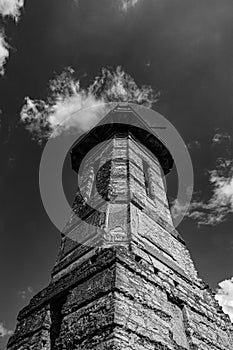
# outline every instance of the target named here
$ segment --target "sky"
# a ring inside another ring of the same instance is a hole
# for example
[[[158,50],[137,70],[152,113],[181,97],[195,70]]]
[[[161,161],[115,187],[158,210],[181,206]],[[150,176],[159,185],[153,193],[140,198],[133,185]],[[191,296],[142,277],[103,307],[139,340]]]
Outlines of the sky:
[[[200,275],[211,288],[216,289],[221,281],[222,290],[218,297],[225,309],[232,312],[233,289],[231,279],[233,275],[233,238],[232,234],[233,216],[232,144],[233,128],[233,0],[128,0],[32,0],[28,1],[0,0],[0,199],[0,232],[2,240],[0,247],[0,350],[4,350],[8,338],[14,328],[19,310],[27,304],[32,296],[48,284],[60,243],[59,233],[46,214],[40,197],[38,176],[41,156],[46,142],[46,135],[35,136],[24,122],[23,116],[29,112],[28,100],[33,108],[33,118],[41,118],[36,108],[40,100],[51,107],[46,117],[55,116],[51,109],[65,106],[83,91],[84,97],[103,68],[116,71],[117,66],[121,66],[123,72],[129,74],[139,87],[146,85],[160,94],[158,101],[152,104],[152,108],[159,112],[175,126],[189,149],[194,168],[194,193],[189,212],[177,229],[186,242]],[[72,80],[80,88],[67,97],[62,92],[54,97],[51,92],[51,80],[57,82],[67,67],[73,67]],[[75,192],[76,178],[67,160],[64,167],[64,188],[71,203]],[[182,210],[183,203],[178,203],[174,196],[174,188],[168,194],[174,212]],[[168,185],[174,186],[175,170],[168,177]],[[98,101],[107,97],[98,95]]]

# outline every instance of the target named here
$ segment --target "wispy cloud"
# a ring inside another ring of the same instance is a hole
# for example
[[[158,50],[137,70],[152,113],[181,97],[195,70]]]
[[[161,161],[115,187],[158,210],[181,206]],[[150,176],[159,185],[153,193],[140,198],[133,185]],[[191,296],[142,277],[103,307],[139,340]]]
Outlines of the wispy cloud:
[[[135,6],[139,1],[142,1],[140,0],[117,0],[118,4],[116,5],[118,6],[120,11],[126,12],[131,8]],[[75,2],[73,3],[79,4],[80,2],[80,0],[72,0]],[[115,0],[111,0],[115,2],[117,1]]]
[[[2,338],[6,336],[12,335],[13,333],[13,331],[6,328],[3,322],[0,322],[0,337]]]
[[[187,204],[186,203],[182,203],[177,199],[175,199],[171,204],[171,211],[173,219],[175,219],[179,217],[180,216],[186,216],[187,206]]]
[[[4,31],[0,32],[0,74],[3,75],[4,73],[4,68],[3,68],[6,61],[9,56],[9,47],[5,39],[5,36],[3,32]]]
[[[222,308],[224,313],[228,314],[232,322],[233,322],[233,278],[232,278],[228,280],[225,280],[219,283],[219,288],[215,296],[215,297],[219,304]]]
[[[226,142],[230,142],[231,140],[231,136],[226,132],[216,132],[212,139],[212,145],[218,145]]]
[[[19,296],[23,299],[25,299],[31,296],[34,292],[33,288],[29,286],[24,290],[21,290],[18,292]]]
[[[15,22],[16,21],[19,19],[20,15],[20,11],[24,5],[24,0],[0,0],[0,14],[4,17],[8,16],[14,18]]]
[[[0,15],[3,17],[9,17],[13,18],[16,22],[19,20],[20,15],[20,11],[24,5],[24,0],[0,0]],[[0,74],[3,75],[4,73],[4,66],[9,56],[9,45],[7,44],[3,29],[1,29],[0,32]]]
[[[194,200],[191,204],[187,216],[197,221],[199,225],[210,225],[214,226],[226,220],[227,216],[233,213],[233,161],[230,160],[218,159],[218,163],[217,168],[209,172],[209,181],[211,186],[212,192],[211,196],[207,201],[199,200]]]
[[[25,103],[21,111],[21,120],[36,139],[41,140],[44,138],[55,137],[59,135],[63,132],[71,131],[72,129],[86,131],[92,127],[99,119],[103,115],[104,103],[121,101],[124,102],[134,102],[149,107],[157,100],[159,94],[154,94],[152,88],[147,86],[138,87],[132,77],[124,72],[120,66],[115,70],[111,70],[103,68],[100,74],[94,80],[88,88],[82,88],[79,80],[75,76],[75,71],[69,67],[54,79],[50,81],[48,97],[46,101],[40,100],[34,100],[28,97],[25,99]],[[83,113],[75,113],[84,109]]]
[[[215,226],[225,221],[228,217],[228,215],[233,213],[233,160],[221,158],[218,158],[216,162],[216,168],[208,172],[209,177],[208,179],[210,187],[210,195],[206,200],[202,199],[203,195],[203,191],[193,192],[193,198],[190,204],[183,202],[183,203],[176,199],[171,202],[171,211],[173,220],[182,215],[187,218],[190,218],[197,222],[198,226],[207,225]]]
[[[188,213],[189,208],[187,200],[183,202],[181,202],[177,199],[176,199],[171,202],[171,211],[172,217],[173,219],[177,219],[178,217],[183,216],[183,217],[187,216],[187,211]],[[190,202],[190,200],[191,200],[193,188],[192,187],[188,187],[186,190],[186,195]]]
[[[128,11],[130,8],[135,6],[140,0],[119,0],[120,5],[120,9],[124,11]]]
[[[219,154],[219,150],[226,157],[218,157],[216,160],[214,169],[208,171],[208,176],[210,195],[206,199],[202,199],[204,194],[201,191],[194,193],[193,199],[186,213],[185,214],[186,204],[184,203],[180,203],[177,199],[173,201],[171,209],[174,218],[184,213],[186,217],[191,218],[197,222],[198,226],[203,225],[210,225],[214,226],[223,222],[227,219],[228,215],[233,213],[233,161],[231,156],[232,152],[231,142],[232,142],[231,136],[226,131],[217,130],[212,138],[210,146],[211,146],[210,150],[214,148],[215,153]],[[195,141],[194,143],[190,143],[188,147],[189,149],[200,148],[200,143]]]

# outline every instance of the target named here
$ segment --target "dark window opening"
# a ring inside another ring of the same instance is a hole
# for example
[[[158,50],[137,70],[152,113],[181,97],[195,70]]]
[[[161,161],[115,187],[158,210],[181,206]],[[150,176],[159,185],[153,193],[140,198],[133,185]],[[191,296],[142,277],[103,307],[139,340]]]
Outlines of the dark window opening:
[[[101,197],[106,201],[110,200],[109,199],[109,192],[110,178],[111,174],[112,160],[108,160],[103,164],[101,165],[96,173],[96,177],[95,179],[96,183],[95,184],[96,190]]]
[[[95,255],[91,257],[90,260],[90,264],[95,264],[97,260],[98,256],[97,258],[97,255]]]
[[[174,286],[177,287],[179,286],[179,283],[176,281],[174,281]]]
[[[59,338],[60,334],[63,316],[62,313],[62,308],[65,302],[66,302],[67,296],[63,295],[51,301],[50,307],[51,323],[50,334],[50,338],[51,350],[56,350],[56,340]]]
[[[135,255],[135,261],[139,263],[143,262],[142,261],[142,257],[138,256],[140,255]]]
[[[99,159],[95,161],[92,167],[93,169],[93,179],[91,189],[90,199],[93,199],[93,197],[96,193],[96,189],[97,175],[99,168],[100,163],[100,159]]]
[[[143,159],[142,162],[143,170],[144,178],[146,193],[147,196],[151,198],[151,194],[149,180],[149,176],[148,172],[149,166],[147,162]]]

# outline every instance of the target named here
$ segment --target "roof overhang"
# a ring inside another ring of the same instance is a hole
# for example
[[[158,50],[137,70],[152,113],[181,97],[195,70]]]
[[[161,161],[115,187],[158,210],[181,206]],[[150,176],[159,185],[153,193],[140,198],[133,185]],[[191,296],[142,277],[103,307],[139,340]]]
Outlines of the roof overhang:
[[[81,137],[73,147],[71,153],[71,157],[72,169],[78,172],[83,158],[95,146],[104,141],[112,138],[114,134],[127,131],[134,136],[140,142],[154,154],[159,161],[165,175],[171,170],[174,161],[171,154],[163,142],[158,137],[150,127],[143,119],[143,108],[141,113],[142,117],[133,109],[131,108],[130,104],[120,103],[108,113],[106,115],[99,123],[88,132]]]

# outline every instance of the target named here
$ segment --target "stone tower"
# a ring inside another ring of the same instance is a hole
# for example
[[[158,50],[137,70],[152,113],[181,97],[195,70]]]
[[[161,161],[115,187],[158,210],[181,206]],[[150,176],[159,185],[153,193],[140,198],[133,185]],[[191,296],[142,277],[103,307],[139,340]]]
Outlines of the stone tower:
[[[221,310],[207,286],[198,276],[192,260],[183,240],[174,228],[167,200],[163,178],[170,170],[173,164],[172,156],[166,147],[137,113],[132,105],[119,104],[106,116],[102,122],[83,137],[73,148],[71,154],[73,169],[81,175],[70,221],[65,228],[59,253],[48,287],[33,297],[28,305],[19,313],[16,331],[7,344],[9,350],[162,350],[233,350],[232,326],[228,318]]]

